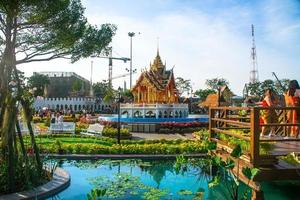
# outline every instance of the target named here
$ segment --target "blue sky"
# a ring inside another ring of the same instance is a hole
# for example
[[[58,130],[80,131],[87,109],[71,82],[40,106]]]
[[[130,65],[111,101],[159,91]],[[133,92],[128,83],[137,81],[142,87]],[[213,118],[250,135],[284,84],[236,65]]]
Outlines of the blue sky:
[[[259,75],[260,80],[272,78],[271,72],[276,72],[279,78],[299,79],[300,69],[300,1],[292,0],[272,0],[244,1],[222,0],[201,0],[196,1],[178,0],[83,0],[83,4],[86,9],[86,15],[91,24],[114,23],[119,27],[113,41],[114,56],[129,56],[129,39],[127,32],[142,32],[133,38],[133,66],[138,69],[138,75],[142,69],[148,68],[156,53],[158,36],[161,59],[167,62],[167,69],[174,66],[175,75],[192,80],[194,90],[205,87],[204,83],[206,79],[217,77],[223,77],[229,80],[230,86],[236,94],[240,94],[244,85],[249,79],[249,72],[251,68],[250,50],[251,46],[251,24],[255,24],[255,29]],[[34,71],[64,70],[76,72],[89,79],[91,59],[84,59],[72,65],[64,60],[58,60],[45,63],[37,63],[19,67],[29,75]],[[94,63],[93,81],[100,81],[107,78],[108,70],[108,61],[103,59],[93,59]],[[130,64],[114,61],[113,76],[126,73],[125,69]],[[129,77],[112,81],[115,87],[123,86],[124,79],[129,86]],[[139,76],[135,74],[134,79]]]

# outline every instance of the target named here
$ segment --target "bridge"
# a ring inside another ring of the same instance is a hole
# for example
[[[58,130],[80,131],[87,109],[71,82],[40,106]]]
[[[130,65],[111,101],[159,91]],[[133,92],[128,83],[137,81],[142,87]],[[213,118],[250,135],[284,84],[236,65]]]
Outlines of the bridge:
[[[260,184],[262,181],[289,180],[300,180],[300,165],[295,166],[283,161],[279,156],[285,156],[293,152],[299,155],[300,151],[300,139],[295,137],[290,137],[291,130],[294,128],[300,128],[300,123],[292,123],[288,121],[288,115],[294,112],[300,112],[300,107],[276,107],[272,108],[254,107],[250,108],[246,107],[212,107],[209,111],[209,139],[217,143],[217,149],[211,152],[211,153],[220,157],[225,160],[229,157],[236,162],[238,162],[229,155],[237,144],[241,144],[243,151],[243,155],[240,160],[240,168],[245,167],[254,167],[260,169],[260,173],[251,181],[241,174],[238,176],[240,180],[251,187],[254,192],[252,198],[255,199],[263,199],[263,192]],[[271,123],[261,123],[260,118],[265,112],[269,112],[275,120]],[[263,128],[267,134],[271,131],[275,134],[271,137],[265,136],[260,136]],[[233,168],[233,173],[237,174],[237,169]]]

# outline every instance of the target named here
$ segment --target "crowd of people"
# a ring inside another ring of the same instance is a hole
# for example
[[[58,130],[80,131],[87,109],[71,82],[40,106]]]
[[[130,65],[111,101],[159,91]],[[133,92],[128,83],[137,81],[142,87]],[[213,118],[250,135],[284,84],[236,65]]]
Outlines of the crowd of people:
[[[284,95],[284,103],[286,107],[299,107],[300,105],[300,88],[298,83],[297,80],[292,80],[289,84],[288,89]],[[261,106],[266,108],[271,107],[277,107],[282,105],[282,104],[279,99],[277,94],[271,89],[270,88],[265,91],[265,95],[261,100],[259,104]],[[261,115],[261,124],[278,123],[278,118],[276,113],[274,109],[269,109],[271,110],[262,110]],[[299,123],[300,121],[300,110],[294,110],[288,110],[287,113],[287,119],[288,123],[295,124]],[[262,131],[262,136],[275,136],[275,127],[272,126],[270,127],[263,126]],[[294,137],[298,138],[299,136],[299,126],[295,125],[290,127],[288,133],[289,131],[289,135],[286,136],[288,137]]]

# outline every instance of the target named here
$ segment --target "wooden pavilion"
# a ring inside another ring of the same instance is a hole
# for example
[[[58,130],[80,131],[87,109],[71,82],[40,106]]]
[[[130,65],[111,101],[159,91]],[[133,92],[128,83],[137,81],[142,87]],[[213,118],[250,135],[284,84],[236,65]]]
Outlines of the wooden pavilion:
[[[287,116],[289,112],[300,112],[300,107],[275,107],[271,108],[253,107],[211,107],[209,111],[209,122],[210,140],[217,143],[217,149],[211,152],[211,153],[220,157],[225,160],[229,157],[236,162],[238,161],[231,157],[230,154],[235,146],[233,144],[224,138],[234,138],[244,142],[243,149],[244,153],[239,162],[241,167],[260,168],[260,173],[251,180],[248,179],[240,172],[238,178],[253,189],[252,199],[264,199],[261,184],[261,182],[267,181],[294,180],[300,180],[300,165],[296,166],[290,164],[282,160],[280,156],[286,156],[293,152],[298,156],[300,152],[300,138],[290,137],[290,133],[291,127],[298,127],[300,130],[300,123],[293,123],[288,121]],[[279,120],[275,123],[271,123],[265,124],[260,122],[261,113],[272,111],[273,115]],[[275,132],[275,136],[271,137],[261,137],[262,126]],[[233,173],[237,174],[237,169],[235,166]]]

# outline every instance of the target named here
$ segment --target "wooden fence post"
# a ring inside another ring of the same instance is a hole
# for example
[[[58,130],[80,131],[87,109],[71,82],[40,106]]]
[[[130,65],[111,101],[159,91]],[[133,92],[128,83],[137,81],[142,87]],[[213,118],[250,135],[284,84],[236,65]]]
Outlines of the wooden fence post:
[[[212,128],[215,128],[215,121],[214,121],[211,119],[215,117],[215,110],[213,108],[209,108],[209,141],[214,135],[214,130],[213,132]]]
[[[255,167],[259,165],[259,152],[260,148],[259,144],[260,134],[260,128],[259,119],[260,109],[257,107],[253,107],[251,110],[250,121],[251,125],[250,126],[250,138],[251,136],[250,143],[250,149],[251,161],[253,165],[253,167]]]

